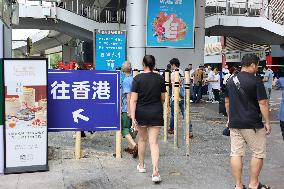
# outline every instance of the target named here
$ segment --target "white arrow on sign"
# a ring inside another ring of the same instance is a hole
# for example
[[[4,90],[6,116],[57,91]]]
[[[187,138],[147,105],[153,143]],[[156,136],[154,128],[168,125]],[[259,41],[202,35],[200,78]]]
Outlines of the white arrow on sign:
[[[79,118],[87,122],[88,120],[89,122],[89,118],[79,113],[81,113],[85,110],[81,109],[79,109],[77,110],[73,112],[72,111],[74,122],[78,123],[78,118]]]

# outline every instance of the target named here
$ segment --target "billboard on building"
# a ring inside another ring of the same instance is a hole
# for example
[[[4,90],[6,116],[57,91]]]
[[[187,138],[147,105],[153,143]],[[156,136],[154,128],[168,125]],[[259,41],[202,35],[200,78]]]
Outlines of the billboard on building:
[[[184,48],[194,48],[194,39],[195,17],[195,0],[148,0],[147,15],[147,47],[161,47]]]
[[[4,59],[4,111],[5,119],[4,123],[5,139],[5,173],[31,172],[48,170],[47,159],[47,59]]]

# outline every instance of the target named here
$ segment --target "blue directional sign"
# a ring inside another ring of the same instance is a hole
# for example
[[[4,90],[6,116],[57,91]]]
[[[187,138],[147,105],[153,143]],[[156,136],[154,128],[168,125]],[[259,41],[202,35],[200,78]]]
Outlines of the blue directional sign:
[[[120,129],[120,73],[117,71],[107,71],[85,70],[72,70],[68,71],[50,70],[48,74],[48,130],[53,132],[62,131],[95,131],[118,130]]]
[[[98,30],[100,31],[96,31],[96,35],[95,39],[96,45],[95,44],[96,64],[96,70],[114,70],[117,68],[121,67],[123,63],[126,59],[126,36],[125,32],[121,31],[107,30]]]

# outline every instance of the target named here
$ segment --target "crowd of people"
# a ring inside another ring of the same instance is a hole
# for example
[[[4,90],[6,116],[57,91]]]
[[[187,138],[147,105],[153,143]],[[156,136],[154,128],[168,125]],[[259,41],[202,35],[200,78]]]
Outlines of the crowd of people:
[[[259,60],[256,55],[251,54],[245,56],[242,61],[241,69],[233,67],[228,68],[226,65],[220,73],[217,68],[212,69],[209,65],[206,69],[202,64],[194,71],[191,64],[187,65],[190,76],[190,86],[192,90],[191,97],[191,102],[198,103],[202,100],[202,89],[206,83],[208,86],[208,101],[215,103],[220,100],[220,91],[224,92],[226,110],[228,117],[227,126],[229,129],[231,140],[231,163],[232,173],[236,182],[235,189],[245,189],[242,179],[242,163],[246,144],[252,151],[250,180],[249,189],[269,189],[268,186],[261,184],[258,179],[266,153],[266,135],[271,134],[271,129],[269,117],[269,99],[270,99],[273,80],[273,71],[265,66],[262,74],[257,75]],[[122,136],[128,141],[128,147],[124,150],[132,154],[135,159],[138,155],[139,160],[137,167],[138,172],[142,173],[146,173],[145,158],[145,154],[146,144],[149,139],[152,163],[152,181],[156,183],[161,182],[161,178],[158,167],[159,157],[159,148],[158,139],[161,128],[164,126],[163,115],[163,104],[165,101],[166,87],[164,78],[160,75],[153,72],[155,65],[155,58],[151,55],[146,55],[143,60],[142,64],[144,72],[134,77],[131,74],[131,63],[125,62],[122,67],[122,71],[125,77],[122,84]],[[179,109],[183,118],[185,101],[190,99],[185,99],[182,85],[184,85],[184,73],[180,68],[180,62],[177,58],[173,58],[169,62],[167,69],[170,70],[170,80],[171,86],[169,91],[171,112],[170,115],[170,125],[168,133],[173,134],[174,123],[174,96],[173,87],[176,83],[174,80],[176,71],[178,71],[180,88]],[[284,139],[284,103],[282,102],[280,113],[280,125]],[[284,98],[284,78],[280,78],[276,83],[276,86],[281,89]],[[192,138],[192,124],[190,123],[190,135]],[[136,135],[138,135],[138,142],[135,142]]]

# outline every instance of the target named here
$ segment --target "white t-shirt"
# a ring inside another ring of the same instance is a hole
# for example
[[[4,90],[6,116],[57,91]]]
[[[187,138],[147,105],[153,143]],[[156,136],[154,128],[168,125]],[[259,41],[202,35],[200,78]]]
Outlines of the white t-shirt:
[[[190,75],[190,79],[193,80],[194,79],[193,74],[195,70],[193,68],[192,71],[191,69],[189,73]]]
[[[218,82],[214,82],[210,83],[212,84],[212,89],[216,89],[220,90],[220,75],[218,74],[214,74],[213,76],[213,80],[215,81],[219,81]]]
[[[214,77],[214,73],[211,69],[208,74],[208,78],[209,82],[211,79],[212,81]]]
[[[175,71],[172,71],[171,76],[171,83],[174,84],[175,80],[174,82],[175,78]],[[184,73],[183,72],[180,68],[179,70],[179,76],[184,77]]]
[[[226,77],[224,76],[228,74],[229,74],[229,70],[226,68],[222,68],[222,78]]]
[[[171,97],[172,99],[170,100],[174,100],[174,90],[175,76],[175,71],[176,70],[172,71],[171,76],[172,91],[172,96]],[[183,71],[180,69],[179,70],[179,79],[181,79],[181,77],[184,77]]]

